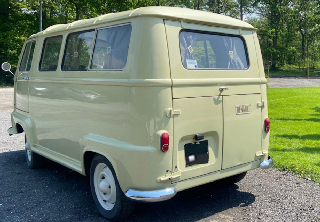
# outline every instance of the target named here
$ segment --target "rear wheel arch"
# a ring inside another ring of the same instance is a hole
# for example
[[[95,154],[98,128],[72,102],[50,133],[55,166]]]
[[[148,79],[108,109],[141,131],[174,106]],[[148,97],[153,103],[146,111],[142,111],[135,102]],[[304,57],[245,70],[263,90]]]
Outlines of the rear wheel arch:
[[[86,176],[89,176],[90,174],[90,169],[92,161],[94,157],[97,153],[96,152],[88,151],[84,153],[83,162],[84,168],[84,172]]]
[[[111,164],[115,172],[117,178],[119,178],[118,175],[119,175],[118,172],[117,167],[115,163],[114,159],[107,155],[99,151],[92,149],[88,149],[87,151],[86,149],[83,155],[83,171],[86,176],[89,176],[90,174],[90,169],[92,161],[96,154],[97,155],[101,155],[105,157]]]

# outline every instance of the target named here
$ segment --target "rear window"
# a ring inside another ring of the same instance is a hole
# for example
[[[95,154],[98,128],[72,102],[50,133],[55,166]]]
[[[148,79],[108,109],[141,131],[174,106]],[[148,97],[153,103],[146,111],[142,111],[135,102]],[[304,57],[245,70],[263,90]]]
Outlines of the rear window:
[[[243,40],[240,36],[236,36],[224,35],[213,33],[202,33],[191,31],[182,31],[179,36],[180,40],[180,46],[181,58],[183,66],[187,69],[216,69],[239,70],[244,70],[248,69],[248,60],[246,48],[245,44]]]
[[[62,70],[87,70],[89,66],[90,56],[92,50],[93,44],[93,40],[95,33],[95,31],[91,30],[93,31],[89,31],[80,33],[73,33],[68,36],[67,40],[66,47],[63,64],[62,66]]]
[[[20,72],[25,72],[30,71],[31,66],[32,62],[33,56],[35,45],[36,42],[34,41],[30,41],[32,42],[28,42],[25,47],[24,52],[19,69]]]

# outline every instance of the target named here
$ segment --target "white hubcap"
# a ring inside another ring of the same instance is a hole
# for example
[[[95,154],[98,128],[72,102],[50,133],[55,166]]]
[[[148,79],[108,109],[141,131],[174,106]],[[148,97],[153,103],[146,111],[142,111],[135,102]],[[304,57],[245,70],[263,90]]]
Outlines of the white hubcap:
[[[106,210],[110,210],[114,207],[116,200],[116,188],[115,181],[113,175],[111,171],[105,163],[100,163],[96,166],[94,174],[94,185],[97,198],[101,206]]]

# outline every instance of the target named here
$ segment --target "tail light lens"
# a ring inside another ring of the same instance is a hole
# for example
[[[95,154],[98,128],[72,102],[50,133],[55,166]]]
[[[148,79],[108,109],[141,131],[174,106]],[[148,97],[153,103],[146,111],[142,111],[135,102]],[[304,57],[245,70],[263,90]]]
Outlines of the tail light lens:
[[[266,118],[264,122],[265,132],[268,133],[269,133],[270,129],[270,122],[269,118]]]
[[[163,133],[161,136],[160,141],[161,147],[160,147],[162,152],[167,152],[169,148],[169,134],[167,133]]]

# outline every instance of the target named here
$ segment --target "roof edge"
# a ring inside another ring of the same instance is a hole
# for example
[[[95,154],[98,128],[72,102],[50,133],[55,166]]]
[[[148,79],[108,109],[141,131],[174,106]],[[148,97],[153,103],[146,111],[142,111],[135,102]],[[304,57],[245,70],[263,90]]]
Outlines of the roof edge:
[[[99,16],[94,18],[88,19],[78,20],[71,23],[65,24],[58,24],[51,26],[40,32],[34,34],[29,37],[30,38],[57,32],[69,30],[73,30],[79,28],[83,28],[90,27],[94,25],[98,25],[110,22],[114,22],[133,18],[142,17],[153,17],[179,21],[204,25],[212,25],[218,27],[254,31],[258,30],[248,23],[231,17],[219,14],[209,12],[190,9],[177,7],[152,6],[139,8],[133,10],[120,12],[116,13],[110,13]]]

